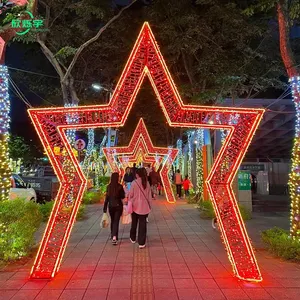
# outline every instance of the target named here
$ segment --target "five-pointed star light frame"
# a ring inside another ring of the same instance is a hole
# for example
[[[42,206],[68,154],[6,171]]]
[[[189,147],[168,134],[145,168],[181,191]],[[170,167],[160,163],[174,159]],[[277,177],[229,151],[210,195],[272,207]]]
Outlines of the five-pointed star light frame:
[[[116,156],[129,155],[137,155],[140,148],[143,152],[154,156],[158,155],[163,158],[162,167],[160,172],[161,176],[162,184],[164,188],[167,201],[171,203],[176,202],[168,174],[171,166],[175,159],[178,153],[178,149],[169,148],[161,147],[154,147],[148,131],[144,122],[142,118],[141,118],[134,132],[130,141],[129,145],[125,147],[117,147],[103,148],[103,152],[107,159],[107,161],[113,171],[120,171],[115,159]]]
[[[66,130],[71,129],[119,127],[123,126],[128,116],[144,78],[147,74],[167,121],[170,126],[176,127],[218,129],[225,129],[229,132],[223,145],[216,158],[206,182],[215,211],[226,250],[236,276],[244,280],[261,281],[262,277],[243,221],[232,188],[232,183],[238,169],[264,113],[263,109],[230,108],[222,107],[188,105],[184,104],[174,83],[148,23],[144,24],[122,73],[109,104],[66,108],[50,108],[30,109],[29,114],[43,144],[60,182],[60,188],[34,263],[31,274],[31,278],[52,278],[59,269],[62,259],[81,201],[87,181],[78,163],[66,136]],[[54,147],[66,148],[65,155],[57,156],[54,152]],[[78,123],[68,124],[67,119],[75,116]],[[160,173],[163,177],[168,175]]]

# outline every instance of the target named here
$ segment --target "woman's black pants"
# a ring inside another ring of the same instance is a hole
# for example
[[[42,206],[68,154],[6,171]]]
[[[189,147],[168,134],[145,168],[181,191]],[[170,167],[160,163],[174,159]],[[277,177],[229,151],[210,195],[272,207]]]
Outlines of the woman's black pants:
[[[109,212],[111,220],[111,237],[112,239],[115,235],[117,240],[118,240],[119,223],[120,219],[121,216],[123,211],[123,207],[121,206],[119,207],[111,207],[109,208]]]
[[[140,215],[133,212],[132,215],[132,221],[130,233],[130,237],[132,241],[136,241],[137,231],[137,225],[138,227],[138,244],[141,245],[145,245],[146,241],[147,228],[147,224],[146,219],[148,215]]]

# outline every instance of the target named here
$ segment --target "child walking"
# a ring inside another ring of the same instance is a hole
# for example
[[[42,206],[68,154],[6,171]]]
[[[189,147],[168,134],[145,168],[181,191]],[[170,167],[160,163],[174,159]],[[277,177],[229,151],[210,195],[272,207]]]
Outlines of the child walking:
[[[189,195],[189,189],[191,185],[191,181],[189,180],[188,175],[186,175],[184,181],[183,179],[183,183],[184,195],[185,197]]]

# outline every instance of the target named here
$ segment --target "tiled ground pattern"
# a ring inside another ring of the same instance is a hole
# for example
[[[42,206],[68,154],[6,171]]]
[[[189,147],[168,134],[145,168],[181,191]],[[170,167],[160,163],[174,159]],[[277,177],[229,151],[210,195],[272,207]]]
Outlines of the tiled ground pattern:
[[[157,200],[150,216],[150,222],[148,226],[148,241],[146,249],[140,250],[136,244],[132,245],[129,241],[129,226],[121,226],[121,243],[117,246],[112,246],[108,240],[108,233],[106,229],[100,230],[100,222],[102,207],[98,205],[89,206],[88,219],[76,223],[59,273],[53,281],[41,280],[29,281],[28,276],[32,261],[21,267],[11,266],[0,272],[0,299],[29,299],[48,300],[61,299],[65,300],[96,299],[122,300],[131,299],[172,299],[213,299],[300,299],[300,266],[292,263],[283,262],[274,258],[261,248],[259,241],[259,230],[281,223],[286,227],[288,223],[288,216],[270,215],[256,217],[247,223],[250,235],[258,248],[257,257],[264,279],[262,283],[255,284],[242,282],[232,277],[232,272],[218,232],[212,231],[210,220],[203,220],[199,218],[199,213],[193,205],[188,205],[182,202],[173,205]]]

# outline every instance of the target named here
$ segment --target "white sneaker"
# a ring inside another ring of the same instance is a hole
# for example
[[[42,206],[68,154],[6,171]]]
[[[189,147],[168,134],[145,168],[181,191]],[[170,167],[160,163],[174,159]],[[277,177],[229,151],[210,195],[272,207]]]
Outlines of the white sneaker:
[[[135,241],[134,241],[130,238],[131,243],[134,244],[137,242]]]
[[[139,248],[142,249],[146,247],[145,243],[144,245],[139,245]]]
[[[147,218],[146,217],[146,222],[149,223],[149,219]]]

